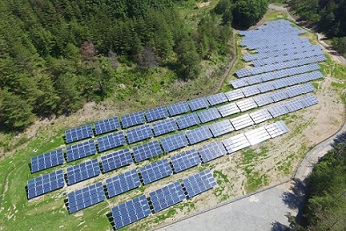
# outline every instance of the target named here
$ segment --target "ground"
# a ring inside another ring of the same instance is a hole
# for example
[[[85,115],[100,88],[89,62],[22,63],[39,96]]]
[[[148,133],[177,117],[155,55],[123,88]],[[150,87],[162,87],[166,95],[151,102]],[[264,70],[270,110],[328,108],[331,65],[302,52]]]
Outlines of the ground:
[[[314,83],[319,104],[279,118],[285,122],[291,131],[287,134],[251,148],[222,157],[200,166],[169,177],[147,186],[143,186],[130,192],[105,201],[95,206],[72,215],[68,214],[64,202],[67,193],[84,186],[124,172],[136,166],[132,165],[110,173],[104,174],[97,178],[64,188],[28,202],[25,193],[26,179],[32,178],[28,168],[29,156],[35,155],[36,148],[41,152],[55,148],[62,143],[62,129],[72,125],[77,125],[110,117],[116,115],[128,113],[127,109],[109,102],[103,104],[89,103],[77,113],[67,117],[63,116],[49,120],[38,121],[27,133],[27,137],[35,137],[26,148],[0,162],[0,182],[0,188],[2,192],[0,196],[0,215],[6,219],[0,219],[0,230],[46,230],[48,224],[51,230],[67,230],[71,229],[90,230],[111,230],[112,228],[106,215],[110,212],[110,208],[131,198],[148,193],[169,183],[186,177],[209,167],[213,172],[218,184],[215,188],[192,199],[176,205],[159,213],[128,226],[123,230],[153,229],[165,224],[208,209],[230,200],[234,199],[267,186],[276,184],[290,178],[308,150],[320,142],[332,135],[340,128],[344,121],[344,105],[340,97],[341,90],[344,83],[340,76],[340,68],[333,62],[335,58],[330,53],[331,58],[321,66],[326,79]],[[141,162],[138,167],[144,166],[150,162],[169,157],[190,148],[188,147],[155,159]],[[228,83],[232,78],[233,68],[224,82]],[[272,11],[265,18],[275,19],[275,15]],[[219,139],[223,139],[235,135],[239,132],[234,132]],[[239,60],[235,66],[248,65]],[[181,86],[186,83],[176,82],[175,86]],[[316,39],[311,33],[309,39]],[[204,145],[209,142],[202,142],[198,146]],[[279,13],[278,18],[284,17]],[[250,129],[243,129],[242,133]],[[42,173],[50,172],[50,169]]]

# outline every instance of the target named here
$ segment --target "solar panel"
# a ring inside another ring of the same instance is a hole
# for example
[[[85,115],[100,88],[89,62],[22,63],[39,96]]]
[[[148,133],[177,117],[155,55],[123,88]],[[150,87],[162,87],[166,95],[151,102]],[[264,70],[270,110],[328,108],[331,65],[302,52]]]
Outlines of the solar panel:
[[[145,123],[146,121],[145,117],[143,112],[135,112],[137,113],[128,114],[121,117],[121,121],[123,129],[124,128],[126,128],[141,124]]]
[[[247,97],[252,96],[258,94],[260,94],[260,92],[256,86],[251,86],[247,87],[241,88],[242,91],[246,98]]]
[[[286,92],[287,91],[282,90],[280,91],[274,92],[269,95],[273,100],[275,102],[277,102],[288,98],[288,96]]]
[[[270,139],[271,138],[269,134],[265,128],[264,127],[261,127],[254,129],[245,133],[244,135],[246,136],[248,140],[251,145],[255,145],[259,143]]]
[[[235,130],[239,130],[246,127],[251,126],[254,124],[253,120],[251,118],[248,114],[246,114],[230,119],[230,121],[235,129]]]
[[[256,103],[252,98],[247,98],[249,99],[246,99],[236,102],[237,106],[239,107],[240,111],[244,112],[245,111],[258,107]]]
[[[283,121],[278,121],[278,122],[265,126],[265,128],[269,134],[271,138],[274,138],[286,133],[290,131],[289,130]]]
[[[145,111],[146,119],[147,117],[147,122],[150,122],[165,118],[169,116],[167,109],[165,106],[161,106],[163,107],[160,107],[152,109]]]
[[[313,95],[311,94],[309,94],[301,98],[300,99],[301,103],[305,106],[303,107],[307,107],[312,106],[318,103],[318,99]]]
[[[201,122],[203,123],[207,123],[207,122],[215,120],[219,118],[221,118],[221,116],[217,109],[215,108],[212,108],[198,112],[197,113],[198,117],[199,117]]]
[[[177,181],[155,191],[149,193],[150,199],[153,205],[154,212],[156,213],[167,208],[184,200],[186,197],[184,193],[183,189],[179,181]]]
[[[98,148],[99,152],[101,152],[118,147],[119,147],[126,144],[126,139],[122,130],[117,132],[111,133],[107,135],[97,138]]]
[[[167,133],[172,132],[179,129],[174,119],[172,118],[168,118],[168,119],[155,123],[152,125],[154,132],[155,136],[159,136]]]
[[[98,135],[113,131],[114,131],[121,128],[120,122],[119,121],[117,117],[112,117],[114,118],[111,118],[100,121],[94,123],[95,130],[95,134]]]
[[[227,96],[228,101],[232,101],[243,98],[245,97],[241,89],[236,89],[238,90],[233,90],[225,93],[226,98]]]
[[[176,123],[177,123],[180,130],[196,125],[201,123],[199,119],[199,118],[196,113],[191,113],[186,115],[180,116],[180,117],[176,119]]]
[[[194,166],[196,166],[201,163],[201,160],[196,150],[194,149],[193,149],[171,157],[171,161],[174,169],[174,172],[177,173],[185,170]]]
[[[119,229],[130,224],[134,222],[142,219],[150,215],[151,211],[149,206],[148,201],[145,195],[141,195],[143,196],[138,197],[119,205],[112,208],[112,215],[114,223],[114,227],[115,229]]]
[[[146,185],[150,183],[158,180],[173,174],[173,172],[169,162],[168,159],[163,159],[163,160],[155,162],[140,168],[140,172],[143,180],[144,185]]]
[[[226,139],[222,141],[227,150],[228,154],[230,154],[239,150],[250,146],[250,144],[248,140],[245,136],[244,134],[240,134]]]
[[[65,131],[65,135],[66,143],[70,143],[88,138],[93,137],[93,132],[92,128],[90,124],[88,124],[86,125],[70,129]]]
[[[102,156],[101,157],[102,172],[105,173],[116,169],[130,164],[134,161],[133,160],[129,149],[122,149],[122,150],[112,153]]]
[[[152,130],[148,124],[126,131],[128,132],[126,132],[128,143],[130,144],[147,139],[153,137],[154,134],[153,134]]]
[[[52,172],[48,174],[42,175],[38,177],[28,180],[27,185],[27,192],[28,200],[58,189],[63,188],[65,184],[64,179],[64,175],[62,170],[57,170],[59,171]]]
[[[270,104],[274,102],[272,98],[271,99],[270,95],[259,95],[261,96],[257,96],[253,98],[253,99],[259,107]]]
[[[210,105],[206,98],[205,97],[201,97],[201,98],[194,99],[187,102],[191,110],[191,111],[195,111],[201,109],[209,107]]]
[[[285,107],[283,103],[281,104],[279,104],[268,108],[269,113],[271,114],[273,118],[280,117],[278,116],[284,115],[289,113],[288,109]]]
[[[64,157],[63,150],[61,149],[57,149],[59,150],[56,150],[49,152],[36,156],[33,157],[32,156],[30,165],[31,169],[31,173],[33,173],[46,169],[56,166],[61,165],[64,163]]]
[[[135,170],[131,170],[119,175],[106,179],[106,186],[109,198],[115,197],[115,196],[131,190],[140,186],[141,184],[137,171],[134,169]]]
[[[160,140],[163,148],[166,153],[184,147],[188,145],[188,141],[184,133],[182,132],[169,136],[165,137]]]
[[[212,106],[223,103],[228,101],[228,99],[225,94],[221,92],[222,93],[215,94],[207,97],[207,99]]]
[[[188,105],[185,101],[181,101],[183,102],[179,102],[168,106],[168,109],[170,116],[173,116],[185,113],[186,112],[190,111],[190,109]]]
[[[213,135],[213,137],[217,137],[231,132],[232,131],[234,131],[234,128],[229,120],[222,120],[222,121],[209,125],[209,129],[210,129]]]
[[[224,105],[217,108],[222,117],[231,116],[229,115],[235,114],[240,112],[240,110],[235,103],[231,103]]]
[[[267,109],[261,109],[249,114],[252,119],[255,123],[255,124],[259,124],[260,123],[268,120],[273,118]]]
[[[89,140],[75,145],[69,146],[67,146],[66,149],[67,162],[70,162],[79,159],[89,156],[93,155],[97,152],[95,144],[93,140]]]
[[[139,162],[153,157],[159,155],[163,153],[163,152],[159,143],[156,139],[155,141],[150,142],[134,147],[133,148],[133,152],[135,160],[135,162]]]
[[[188,139],[190,144],[195,144],[208,139],[212,137],[213,136],[208,127],[209,126],[203,126],[196,128],[188,131],[187,130],[186,135]]]
[[[284,104],[284,105],[288,110],[290,112],[294,112],[299,110],[303,108],[304,108],[304,106],[300,100],[299,99],[295,99],[290,101],[289,101]]]
[[[183,179],[183,183],[186,190],[188,194],[188,197],[191,198],[216,186],[217,185],[215,180],[210,170],[206,169],[205,171],[195,174],[187,178]]]
[[[227,151],[224,146],[221,142],[214,142],[209,144],[208,144],[198,149],[198,151],[202,159],[203,163],[205,163],[215,159],[219,157],[227,154]]]
[[[92,159],[94,160],[87,161],[77,165],[70,167],[67,168],[67,184],[70,185],[80,182],[85,180],[99,175],[100,173],[100,167],[98,162],[97,159]]]
[[[102,183],[100,182],[97,183],[89,186],[76,191],[72,192],[68,194],[68,205],[69,213],[71,214],[96,204],[105,200],[105,195]]]

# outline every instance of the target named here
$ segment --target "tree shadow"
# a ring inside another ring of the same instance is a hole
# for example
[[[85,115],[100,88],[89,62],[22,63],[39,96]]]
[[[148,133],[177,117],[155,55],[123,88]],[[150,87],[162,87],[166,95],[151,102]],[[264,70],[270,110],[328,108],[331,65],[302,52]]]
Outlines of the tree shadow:
[[[290,191],[286,192],[283,193],[282,198],[283,202],[291,209],[294,209],[298,211],[296,218],[297,221],[301,220],[303,212],[307,197],[307,189],[306,182],[298,179],[294,179],[294,184],[290,189]]]
[[[334,141],[332,145],[333,148],[336,148],[340,143],[344,143],[346,140],[346,132],[344,132],[342,133],[335,138],[334,137]]]
[[[271,231],[287,231],[291,230],[291,228],[285,225],[280,223],[281,222],[276,221],[271,223],[272,226]]]

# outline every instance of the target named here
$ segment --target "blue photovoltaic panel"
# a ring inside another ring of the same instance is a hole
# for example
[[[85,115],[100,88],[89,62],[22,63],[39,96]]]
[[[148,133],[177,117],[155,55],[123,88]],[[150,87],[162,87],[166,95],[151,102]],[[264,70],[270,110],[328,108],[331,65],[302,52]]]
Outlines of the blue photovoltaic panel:
[[[147,124],[127,131],[126,133],[128,141],[129,145],[130,144],[147,139],[153,137],[153,134],[152,130],[148,124]]]
[[[168,159],[164,159],[160,161],[158,161],[140,168],[140,172],[143,180],[144,185],[145,185],[163,178],[173,174],[173,172],[169,162]]]
[[[180,130],[196,125],[201,123],[196,113],[191,113],[180,117],[176,119],[176,123],[177,123]]]
[[[112,208],[111,210],[114,223],[114,227],[115,229],[119,229],[132,223],[148,216],[152,213],[151,212],[148,201],[145,195],[141,195],[143,196],[138,197],[119,205]]]
[[[190,109],[188,105],[185,101],[181,101],[183,102],[179,102],[175,104],[170,105],[167,107],[169,112],[170,116],[173,116],[185,113],[186,112],[190,111]]]
[[[286,92],[284,91],[286,90],[281,91],[283,90],[275,92],[274,92],[269,95],[273,100],[275,102],[277,102],[288,98],[288,96]]]
[[[219,157],[227,154],[227,151],[221,142],[214,142],[209,144],[208,144],[198,149],[198,153],[199,153],[202,159],[203,163],[205,163],[215,159]]]
[[[228,103],[230,104],[223,105],[217,108],[222,117],[225,117],[230,115],[235,114],[240,112],[240,110],[236,104],[237,103]]]
[[[222,120],[222,121],[209,125],[209,129],[210,129],[214,137],[216,137],[232,132],[230,131],[234,131],[234,128],[229,120]]]
[[[102,156],[101,157],[102,170],[104,173],[130,164],[134,161],[133,160],[129,149],[124,149],[113,153]]]
[[[66,149],[67,162],[70,162],[79,159],[89,156],[93,155],[97,152],[95,144],[93,140],[89,140],[75,145],[69,146],[67,146]]]
[[[162,188],[155,191],[149,193],[150,199],[153,205],[154,211],[156,213],[182,201],[187,198],[186,197],[182,187],[179,181],[177,181]]]
[[[176,134],[166,137],[165,137],[160,140],[163,148],[166,153],[180,148],[184,147],[188,145],[188,141],[184,133],[182,132],[177,134]]]
[[[172,118],[168,118],[168,119],[154,123],[152,126],[154,131],[155,136],[159,136],[167,133],[172,132],[179,129],[174,119]]]
[[[180,172],[197,165],[201,163],[201,160],[196,150],[194,149],[187,151],[177,155],[171,157],[171,161],[174,169],[175,174],[176,173]]]
[[[224,93],[217,93],[219,94],[212,95],[207,97],[207,99],[212,106],[215,105],[223,103],[228,101],[228,99]]]
[[[226,98],[227,96],[228,101],[232,101],[243,98],[245,97],[241,89],[236,89],[238,90],[233,90],[225,93]]]
[[[158,141],[157,140],[150,142],[149,142],[132,148],[135,160],[135,162],[139,162],[153,157],[159,155],[163,153],[163,151]]]
[[[137,113],[128,114],[121,117],[121,121],[122,125],[123,128],[127,128],[133,126],[145,123],[146,121],[145,117],[143,112],[135,112]]]
[[[299,99],[304,106],[305,107],[313,106],[314,105],[318,103],[319,102],[317,98],[313,95],[311,94],[309,94]]]
[[[32,157],[31,160],[30,167],[31,165],[31,173],[33,173],[46,169],[56,166],[61,165],[64,163],[64,156],[63,151],[62,149],[58,149],[53,151],[36,156]]]
[[[270,95],[259,95],[261,96],[257,96],[253,98],[253,99],[259,107],[270,104],[274,102],[272,98],[271,99]]]
[[[147,119],[147,122],[150,122],[155,121],[160,119],[165,118],[169,116],[167,109],[165,106],[161,106],[163,107],[160,107],[152,109],[145,111],[145,115]]]
[[[217,185],[215,180],[210,170],[208,169],[204,171],[193,175],[187,178],[183,179],[183,183],[186,190],[188,194],[188,197],[191,198],[214,187]]]
[[[268,108],[269,113],[274,117],[272,118],[280,117],[278,116],[284,115],[289,113],[288,109],[283,105],[285,104],[279,104]]]
[[[98,162],[97,159],[92,159],[94,160],[87,161],[77,165],[70,167],[67,168],[67,181],[68,185],[71,185],[85,180],[99,175],[100,173],[100,167]]]
[[[118,132],[113,133],[97,138],[98,148],[99,151],[101,152],[118,147],[126,144],[126,139],[122,130]]]
[[[215,108],[211,108],[206,110],[198,112],[197,113],[198,117],[199,117],[201,122],[203,123],[207,123],[207,122],[215,120],[219,118],[221,118],[221,116],[217,109]]]
[[[120,122],[119,121],[117,117],[113,117],[113,118],[106,119],[101,121],[98,121],[94,123],[95,130],[95,134],[98,135],[109,132],[114,131],[121,128]]]
[[[210,105],[206,98],[204,97],[200,97],[202,98],[199,98],[188,101],[188,104],[191,110],[191,111],[195,111],[201,109],[206,108]]]
[[[100,182],[97,183],[89,186],[76,191],[72,192],[68,194],[68,209],[70,214],[86,208],[96,204],[105,200],[106,199],[102,183]]]
[[[42,175],[38,177],[28,180],[27,184],[27,195],[29,200],[31,199],[47,193],[64,187],[65,184],[63,170],[59,170],[48,174]]]
[[[106,179],[106,185],[109,199],[110,198],[111,198],[122,193],[129,191],[140,186],[141,184],[137,171],[135,169],[130,171],[129,171],[119,175]]]
[[[93,132],[92,128],[90,124],[88,124],[86,125],[70,129],[65,131],[65,135],[66,143],[70,143],[88,138],[92,137],[94,135]]]
[[[208,127],[209,126],[202,126],[186,132],[186,135],[188,139],[190,144],[195,144],[208,139],[212,137],[213,136]]]

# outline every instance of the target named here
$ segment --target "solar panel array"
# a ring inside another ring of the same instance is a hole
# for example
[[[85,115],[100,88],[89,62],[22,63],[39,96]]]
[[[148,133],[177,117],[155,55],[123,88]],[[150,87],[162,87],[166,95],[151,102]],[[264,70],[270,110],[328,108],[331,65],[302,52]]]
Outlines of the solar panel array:
[[[150,122],[165,118],[169,116],[167,109],[165,106],[161,106],[163,107],[160,107],[148,110],[145,113],[146,117],[148,122]]]
[[[102,183],[100,182],[95,184],[94,184],[76,191],[72,192],[68,194],[68,209],[70,214],[78,211],[96,204],[105,200],[105,195]]]
[[[187,192],[189,198],[191,198],[216,186],[217,185],[213,176],[210,170],[208,169],[204,171],[193,175],[185,179],[183,179],[183,184]]]
[[[233,103],[229,103],[229,104],[224,105],[217,108],[222,117],[226,117],[240,112],[240,110],[237,105],[238,104]]]
[[[114,207],[111,209],[113,221],[114,221],[114,227],[115,229],[119,229],[132,223],[139,220],[144,218],[150,215],[151,211],[149,206],[148,201],[145,195],[141,195],[143,196],[138,197],[119,205]]]
[[[181,101],[183,102],[179,102],[175,104],[173,104],[168,106],[168,109],[170,116],[173,116],[185,113],[186,112],[190,111],[190,109],[188,105],[185,101]]]
[[[140,186],[141,184],[139,176],[136,170],[135,169],[130,171],[129,171],[119,175],[106,179],[106,184],[108,196],[110,198],[115,197],[115,196],[131,190]]]
[[[223,93],[218,93],[207,97],[207,99],[212,106],[223,103],[228,101],[228,100],[225,94]]]
[[[95,134],[98,135],[113,131],[114,131],[121,128],[120,122],[117,117],[113,117],[113,118],[106,119],[101,121],[98,121],[94,123],[95,130]]]
[[[149,196],[153,206],[154,212],[156,213],[186,199],[183,189],[179,181],[172,183],[161,188],[155,191],[149,193]]]
[[[209,107],[210,105],[206,98],[204,97],[200,97],[202,98],[199,98],[188,101],[188,104],[191,110],[191,111],[195,111],[201,109]]]
[[[206,110],[205,110],[197,113],[198,117],[199,117],[201,122],[204,123],[206,123],[210,121],[217,120],[215,119],[221,118],[221,116],[217,109],[215,108],[211,108]]]
[[[143,112],[136,112],[134,113],[125,115],[121,117],[121,121],[123,129],[124,128],[126,128],[141,124],[145,123],[146,121],[145,117]]]
[[[107,135],[97,138],[98,149],[100,153],[101,152],[118,147],[119,147],[126,144],[126,139],[122,130],[117,132],[111,133]]]
[[[87,161],[77,165],[72,166],[67,168],[67,184],[70,185],[80,182],[93,177],[97,176],[101,173],[100,171],[100,167],[98,162],[97,159],[92,159],[94,160]]]
[[[61,165],[64,163],[64,156],[63,151],[62,149],[58,149],[53,151],[36,156],[32,157],[31,160],[30,167],[31,165],[31,173],[33,173],[46,169],[56,166]]]
[[[201,157],[203,162],[205,163],[217,158],[226,154],[227,154],[227,151],[224,146],[221,142],[214,142],[209,144],[208,144],[198,149],[198,151]]]
[[[53,172],[28,180],[27,185],[27,195],[29,200],[31,199],[47,193],[64,187],[65,184],[64,179],[64,175],[62,170],[58,170],[58,171]]]
[[[234,131],[234,127],[233,126],[229,120],[224,120],[217,122],[210,125],[209,124],[209,129],[210,129],[213,135],[213,137],[217,137],[231,132]]]
[[[191,113],[186,115],[178,117],[176,120],[176,122],[180,130],[196,125],[200,124],[201,123],[199,119],[199,118],[196,113]]]
[[[93,140],[88,140],[88,141],[70,146],[67,146],[66,149],[67,162],[70,162],[79,159],[96,154],[97,152],[95,144]]]
[[[173,174],[172,168],[171,168],[170,164],[167,159],[162,159],[164,160],[158,161],[140,168],[140,172],[143,180],[144,185],[145,185],[163,178]]]
[[[133,152],[135,160],[135,162],[139,162],[153,157],[159,155],[163,153],[163,151],[158,141],[157,140],[137,146],[133,148]]]
[[[152,125],[154,132],[155,136],[158,136],[178,130],[178,127],[174,119],[172,118],[168,118],[168,119],[155,123]]]
[[[132,155],[131,154],[129,149],[124,149],[116,152],[101,156],[101,159],[102,171],[105,173],[116,169],[130,164],[133,163]]]
[[[212,137],[213,136],[208,127],[209,126],[203,126],[196,128],[188,131],[187,130],[186,135],[188,139],[190,144],[195,144],[208,139]]]
[[[171,157],[171,161],[174,169],[175,174],[176,173],[180,172],[197,165],[201,163],[201,160],[196,150],[194,149],[187,151],[177,155]]]
[[[93,137],[93,132],[92,128],[90,124],[89,124],[82,126],[73,128],[65,131],[65,137],[66,143],[70,143],[88,138]]]
[[[166,137],[165,137],[160,140],[163,148],[165,152],[170,152],[177,149],[184,147],[188,145],[188,141],[184,133],[182,132],[176,134]]]
[[[152,130],[148,124],[146,125],[145,125],[138,127],[132,129],[127,131],[127,134],[126,132],[128,143],[130,144],[147,139],[153,137],[154,135],[152,131]]]

